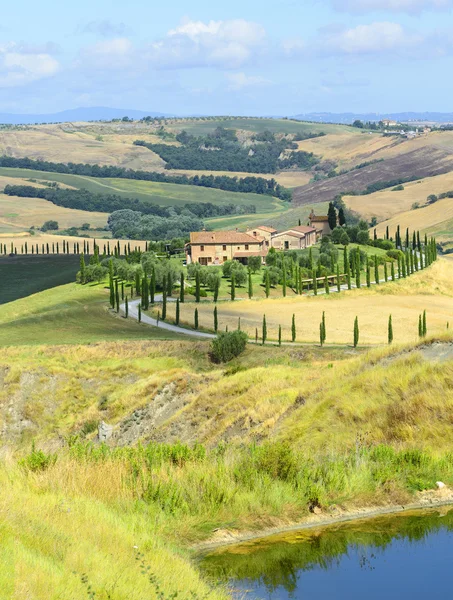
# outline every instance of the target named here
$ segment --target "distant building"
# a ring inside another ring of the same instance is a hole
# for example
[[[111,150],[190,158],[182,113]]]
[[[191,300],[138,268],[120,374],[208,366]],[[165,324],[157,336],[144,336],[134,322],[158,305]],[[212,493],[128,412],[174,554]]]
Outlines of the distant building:
[[[315,215],[313,209],[310,215],[309,220],[310,226],[316,230],[316,235],[317,239],[319,239],[326,235],[330,235],[332,231],[328,221],[328,216],[319,216]]]
[[[270,247],[271,243],[272,236],[276,234],[277,230],[271,227],[265,226],[260,226],[250,229],[248,228],[246,232],[247,234],[252,235],[256,238],[263,238],[267,247]]]
[[[317,237],[315,228],[311,226],[297,226],[290,229],[273,235],[271,242],[272,247],[278,250],[298,250],[307,248],[315,244]]]
[[[190,241],[185,247],[187,263],[197,262],[203,265],[222,265],[225,261],[236,259],[244,263],[249,256],[265,256],[267,252],[263,237],[235,231],[220,231],[212,232],[203,231],[190,233]]]
[[[383,119],[382,122],[382,124],[386,127],[395,127],[399,124],[396,121],[387,119]]]

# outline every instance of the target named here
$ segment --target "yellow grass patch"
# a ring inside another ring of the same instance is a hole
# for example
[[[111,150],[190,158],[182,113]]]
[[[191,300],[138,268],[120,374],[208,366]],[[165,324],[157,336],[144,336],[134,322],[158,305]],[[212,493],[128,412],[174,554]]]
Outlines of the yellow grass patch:
[[[219,329],[223,330],[228,326],[229,330],[236,329],[241,318],[241,328],[254,338],[256,327],[261,337],[262,320],[265,313],[269,340],[278,338],[278,326],[282,326],[284,341],[291,341],[291,315],[296,314],[297,340],[301,342],[317,342],[319,338],[319,324],[324,310],[327,322],[327,342],[337,344],[352,344],[354,318],[358,316],[360,328],[360,344],[386,344],[388,317],[392,313],[395,342],[415,342],[418,336],[418,317],[426,308],[428,316],[428,328],[430,333],[439,333],[445,330],[447,322],[453,323],[453,262],[439,259],[432,267],[401,282],[383,284],[367,289],[346,291],[339,294],[293,297],[263,300],[243,300],[218,304]],[[198,307],[200,327],[213,329],[213,303],[199,303]],[[193,326],[195,304],[181,304],[181,320]],[[174,308],[170,305],[169,314],[172,320]],[[245,296],[245,292],[238,292],[238,296]]]

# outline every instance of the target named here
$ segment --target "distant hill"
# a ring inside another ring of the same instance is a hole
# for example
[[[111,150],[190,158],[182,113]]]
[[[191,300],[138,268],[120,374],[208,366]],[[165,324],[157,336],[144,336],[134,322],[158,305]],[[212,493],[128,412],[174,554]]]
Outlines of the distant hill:
[[[307,113],[295,115],[293,118],[300,120],[318,122],[330,123],[349,124],[358,119],[364,121],[379,121],[385,119],[389,119],[401,122],[419,121],[420,122],[449,123],[453,122],[453,112],[444,113],[440,112],[401,112],[399,113]]]
[[[51,114],[20,114],[0,113],[0,124],[24,124],[47,123],[82,121],[92,121],[109,120],[119,118],[126,116],[135,119],[140,119],[147,116],[158,117],[171,116],[167,114],[154,111],[143,111],[131,109],[121,109],[105,107],[82,107]]]

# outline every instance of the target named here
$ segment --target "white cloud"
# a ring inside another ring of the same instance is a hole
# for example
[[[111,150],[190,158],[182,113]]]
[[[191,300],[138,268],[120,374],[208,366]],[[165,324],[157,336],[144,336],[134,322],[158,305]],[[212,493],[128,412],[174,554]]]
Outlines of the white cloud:
[[[339,11],[354,12],[385,11],[412,13],[419,13],[425,10],[447,10],[451,8],[453,4],[453,0],[332,0],[333,7]]]
[[[256,23],[239,19],[238,20],[205,22],[199,21],[186,21],[176,28],[169,31],[165,37],[151,44],[148,49],[147,58],[158,68],[176,68],[217,67],[229,69],[238,68],[250,61],[263,47],[266,35],[263,27]]]
[[[120,70],[129,67],[134,61],[134,56],[135,52],[132,42],[127,38],[115,38],[97,43],[84,49],[82,53],[82,57],[78,64],[81,66],[87,66],[91,68],[109,70]]]
[[[412,46],[420,41],[420,37],[406,33],[401,25],[397,23],[387,22],[377,22],[365,25],[359,25],[355,28],[347,29],[337,34],[334,34],[324,40],[326,44],[325,51],[327,52],[331,51],[350,55],[355,54],[373,54],[393,51]]]
[[[127,29],[124,23],[114,23],[107,19],[105,20],[94,20],[84,24],[81,24],[77,27],[76,32],[78,34],[82,34],[87,33],[92,34],[96,34],[100,35],[104,37],[117,36],[123,36],[126,32]]]
[[[259,76],[249,76],[242,72],[232,73],[225,75],[229,83],[228,89],[236,91],[246,88],[268,85],[272,83],[271,81],[263,77]]]
[[[393,54],[411,55],[417,53],[426,40],[423,36],[405,31],[400,24],[389,22],[376,22],[369,24],[364,24],[349,28],[335,26],[322,29],[316,38],[308,43],[303,40],[291,40],[284,42],[283,48],[288,56],[336,56],[340,55],[351,56],[363,56]]]
[[[14,43],[0,46],[0,87],[6,88],[20,86],[45,78],[53,76],[59,71],[60,66],[57,60],[47,53],[43,52],[32,53],[31,48],[23,49],[18,45]]]

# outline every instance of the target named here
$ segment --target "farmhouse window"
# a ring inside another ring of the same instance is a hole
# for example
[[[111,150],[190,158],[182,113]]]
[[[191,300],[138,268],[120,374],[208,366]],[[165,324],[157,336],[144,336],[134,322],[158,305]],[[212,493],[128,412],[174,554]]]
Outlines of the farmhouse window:
[[[223,256],[223,262],[227,262],[228,258],[227,260],[227,256]]]
[[[200,247],[200,251],[202,251],[203,253],[204,249],[204,245],[201,245]]]
[[[245,249],[246,251],[249,250],[249,245],[247,244],[245,244]]]
[[[223,251],[226,251],[227,249],[226,245],[224,243],[223,247]]]

